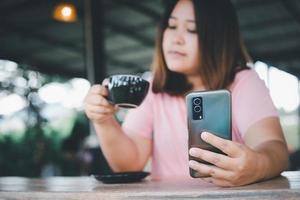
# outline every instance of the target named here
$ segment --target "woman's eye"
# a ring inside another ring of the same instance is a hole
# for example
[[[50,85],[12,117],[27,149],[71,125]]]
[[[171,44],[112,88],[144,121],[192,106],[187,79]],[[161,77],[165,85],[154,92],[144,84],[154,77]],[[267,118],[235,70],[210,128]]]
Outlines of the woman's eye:
[[[187,31],[190,33],[197,33],[197,28],[195,23],[188,23],[186,27]]]
[[[166,28],[171,29],[176,29],[176,26],[174,25],[168,25],[168,27]]]
[[[190,33],[197,33],[197,30],[195,29],[188,29],[187,31]]]

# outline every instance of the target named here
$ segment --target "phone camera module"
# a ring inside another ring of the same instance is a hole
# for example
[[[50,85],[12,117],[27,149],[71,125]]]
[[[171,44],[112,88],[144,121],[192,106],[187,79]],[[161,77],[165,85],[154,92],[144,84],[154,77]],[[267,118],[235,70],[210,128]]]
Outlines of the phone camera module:
[[[203,108],[202,110],[203,106],[202,97],[194,97],[192,100],[192,108],[193,116],[193,120],[199,120],[203,119]]]

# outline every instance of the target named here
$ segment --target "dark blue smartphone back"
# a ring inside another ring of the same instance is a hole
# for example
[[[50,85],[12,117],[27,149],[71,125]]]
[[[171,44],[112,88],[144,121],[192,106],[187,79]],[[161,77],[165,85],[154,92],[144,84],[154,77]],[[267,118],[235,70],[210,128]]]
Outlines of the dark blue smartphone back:
[[[204,142],[201,138],[201,132],[207,131],[212,133],[222,138],[226,139],[231,140],[231,93],[227,90],[215,90],[213,91],[201,91],[193,92],[189,93],[186,97],[188,129],[189,133],[189,148],[196,147],[212,151],[218,153],[223,153],[218,149]],[[190,170],[191,177],[203,177],[192,170]],[[193,157],[188,158],[194,160],[207,164],[211,164],[201,160]]]

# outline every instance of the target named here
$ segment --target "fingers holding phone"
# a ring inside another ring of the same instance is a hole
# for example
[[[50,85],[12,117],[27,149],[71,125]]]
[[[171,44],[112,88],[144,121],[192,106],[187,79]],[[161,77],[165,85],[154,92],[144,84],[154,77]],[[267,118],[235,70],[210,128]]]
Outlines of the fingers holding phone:
[[[201,175],[205,181],[221,186],[238,186],[245,185],[252,182],[258,178],[256,175],[260,173],[253,173],[254,171],[258,171],[261,167],[264,160],[263,155],[251,149],[245,145],[224,139],[210,133],[204,133],[201,138],[207,143],[223,151],[226,155],[217,153],[207,150],[199,148],[191,148],[189,151],[189,155],[196,158],[200,159],[211,164],[206,164],[193,160],[189,160],[189,167],[197,173]]]
[[[200,159],[208,163],[227,170],[231,170],[231,164],[233,163],[233,159],[229,156],[223,154],[217,153],[212,151],[193,147],[189,149],[189,155],[196,158]],[[206,138],[202,137],[204,141],[218,149],[219,149],[225,153],[222,148],[224,148],[223,144],[224,143],[226,143],[226,149],[228,144],[230,147],[230,141],[220,138],[212,134],[210,134],[212,139],[215,139],[222,140],[222,143],[218,144],[211,144],[209,140],[206,140]],[[204,134],[208,134],[210,133],[206,133]]]

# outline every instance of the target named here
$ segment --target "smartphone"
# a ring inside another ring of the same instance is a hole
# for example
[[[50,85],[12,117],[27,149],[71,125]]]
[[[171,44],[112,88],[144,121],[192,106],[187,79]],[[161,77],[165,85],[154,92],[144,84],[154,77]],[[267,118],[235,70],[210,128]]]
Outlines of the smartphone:
[[[217,136],[228,140],[232,140],[231,131],[231,95],[229,91],[222,89],[223,90],[200,91],[196,91],[189,93],[186,97],[187,114],[188,132],[189,132],[188,143],[189,149],[192,147],[197,147],[203,149],[212,151],[217,153],[224,154],[222,151],[205,142],[201,138],[201,134],[206,131],[216,135]],[[204,177],[206,175],[201,174],[190,168],[190,175],[195,178]],[[212,164],[203,160],[190,156],[189,155],[189,160],[194,160],[206,164]]]

